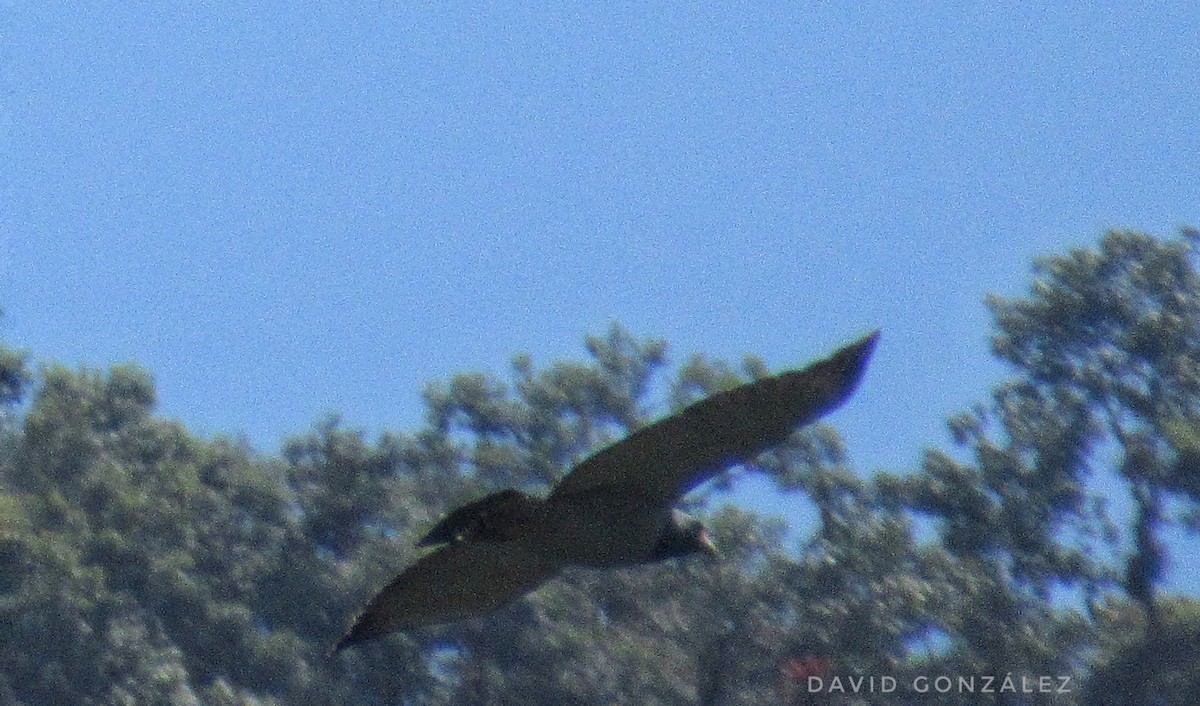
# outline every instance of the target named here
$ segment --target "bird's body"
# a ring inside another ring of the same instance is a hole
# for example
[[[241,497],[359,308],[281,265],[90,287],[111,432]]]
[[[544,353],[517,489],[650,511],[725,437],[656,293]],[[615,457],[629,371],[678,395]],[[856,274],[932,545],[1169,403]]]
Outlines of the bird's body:
[[[575,466],[543,500],[515,490],[500,491],[456,509],[434,526],[417,545],[437,547],[404,571],[373,598],[335,647],[335,651],[397,630],[453,621],[490,612],[544,583],[566,565],[605,569],[648,563],[715,550],[702,525],[672,507],[681,496],[733,464],[743,462],[780,443],[796,429],[839,407],[855,389],[879,335],[874,333],[805,368],[756,381],[703,399],[677,414],[640,429]]]
[[[635,564],[653,551],[675,516],[671,508],[649,500],[646,495],[635,490],[626,491],[595,488],[547,500],[535,497],[513,490],[500,491],[458,509],[433,528],[418,543],[418,547],[466,541],[478,543],[504,543],[520,537],[527,537],[544,547],[545,556],[561,564],[597,568],[610,568]]]
[[[651,554],[670,525],[673,514],[670,507],[663,507],[649,502],[635,492],[607,493],[596,489],[548,501],[546,530],[552,534],[547,542],[554,556],[564,564],[594,568],[610,568],[635,565]]]

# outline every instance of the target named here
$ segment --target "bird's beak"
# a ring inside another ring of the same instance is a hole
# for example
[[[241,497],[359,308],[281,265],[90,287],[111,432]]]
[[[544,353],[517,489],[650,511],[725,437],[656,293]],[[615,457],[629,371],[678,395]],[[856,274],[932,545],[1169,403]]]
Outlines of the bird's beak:
[[[706,530],[702,530],[699,535],[699,541],[702,553],[706,556],[713,558],[718,558],[720,553],[714,541]]]

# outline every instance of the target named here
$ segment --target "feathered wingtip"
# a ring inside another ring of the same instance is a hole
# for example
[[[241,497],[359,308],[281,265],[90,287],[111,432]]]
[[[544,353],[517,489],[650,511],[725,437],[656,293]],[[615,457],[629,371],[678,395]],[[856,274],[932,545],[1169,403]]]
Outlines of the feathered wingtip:
[[[856,382],[860,380],[881,336],[881,331],[877,329],[862,338],[840,350],[831,357],[830,362],[838,365],[846,371],[848,376]]]
[[[356,615],[352,624],[332,646],[326,651],[326,657],[332,658],[345,649],[387,634],[390,630],[382,629],[382,625],[370,619],[371,606],[369,606]]]
[[[803,370],[783,375],[780,379],[809,389],[808,395],[799,395],[796,399],[806,400],[808,405],[799,419],[792,420],[793,424],[807,424],[841,406],[856,390],[863,377],[868,363],[878,343],[881,333],[876,330],[838,350],[829,357],[813,364]]]
[[[348,631],[335,643],[327,650],[325,656],[328,658],[332,658],[345,649],[363,640],[354,636],[353,628]]]

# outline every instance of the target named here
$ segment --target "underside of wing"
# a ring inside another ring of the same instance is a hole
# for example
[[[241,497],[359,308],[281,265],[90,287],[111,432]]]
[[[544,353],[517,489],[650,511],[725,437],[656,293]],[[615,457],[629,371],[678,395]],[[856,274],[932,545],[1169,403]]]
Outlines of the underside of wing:
[[[554,575],[559,568],[557,564],[544,558],[531,540],[521,540],[495,543],[457,542],[444,546],[424,556],[394,579],[373,598],[356,618],[351,628],[333,648],[335,652],[355,644],[380,637],[397,630],[449,622],[481,615],[495,610],[536,587]]]
[[[743,462],[784,441],[795,430],[836,409],[849,398],[861,378],[880,333],[875,332],[800,371],[792,371],[753,382],[703,399],[674,415],[643,428],[581,462],[555,488],[550,499],[607,486],[618,487],[668,504],[734,463]]]

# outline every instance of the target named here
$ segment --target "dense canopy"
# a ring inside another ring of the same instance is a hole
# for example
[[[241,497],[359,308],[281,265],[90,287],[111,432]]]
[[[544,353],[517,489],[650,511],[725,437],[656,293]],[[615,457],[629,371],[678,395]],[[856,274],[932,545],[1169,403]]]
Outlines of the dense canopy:
[[[778,439],[751,464],[794,503],[812,507],[817,521],[788,540],[780,523],[720,502],[718,489],[679,506],[707,526],[722,560],[667,562],[616,571],[565,568],[538,590],[481,618],[398,633],[367,648],[326,656],[360,601],[427,550],[416,546],[447,512],[507,487],[526,497],[546,496],[565,470],[614,440],[654,429],[647,422],[769,374],[753,359],[743,370],[697,357],[668,373],[665,343],[635,338],[620,327],[587,339],[587,359],[538,367],[518,356],[507,379],[464,373],[425,390],[426,422],[415,429],[370,437],[329,417],[270,454],[230,438],[204,439],[155,412],[155,386],[137,365],[73,370],[0,346],[0,706],[70,704],[611,704],[735,706],[853,702],[860,694],[808,694],[807,680],[892,675],[898,690],[870,695],[872,704],[1191,704],[1200,688],[1200,610],[1194,595],[1174,595],[1165,588],[1183,563],[1176,549],[1200,527],[1200,371],[1200,234],[1188,230],[1168,241],[1133,232],[1110,232],[1095,245],[1040,260],[1026,294],[991,300],[994,352],[1011,374],[948,423],[952,443],[932,440],[915,468],[857,469],[833,429],[819,423]],[[916,679],[944,675],[1068,678],[1069,692],[912,692]],[[429,541],[473,551],[452,538],[476,525],[453,520]],[[666,390],[671,409],[649,406],[650,389]],[[734,481],[748,466],[736,464],[717,478]],[[667,482],[667,497],[692,485]],[[878,410],[880,423],[904,409]]]

